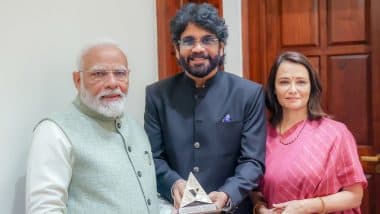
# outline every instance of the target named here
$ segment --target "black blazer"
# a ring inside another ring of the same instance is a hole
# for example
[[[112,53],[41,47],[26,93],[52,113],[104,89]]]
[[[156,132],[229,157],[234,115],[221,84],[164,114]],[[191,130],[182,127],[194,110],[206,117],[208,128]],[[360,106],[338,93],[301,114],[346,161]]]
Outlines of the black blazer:
[[[228,194],[234,206],[240,205],[237,213],[250,213],[252,209],[251,201],[246,197],[249,191],[256,188],[259,180],[264,172],[266,131],[265,120],[265,107],[263,90],[259,84],[243,79],[235,75],[221,71],[218,71],[214,77],[207,81],[205,88],[195,88],[194,81],[182,73],[168,79],[160,81],[151,85],[146,88],[146,102],[144,118],[144,126],[149,138],[152,148],[156,171],[158,191],[162,196],[171,201],[171,187],[176,180],[182,178],[186,180],[191,170],[207,193],[214,191],[222,191]],[[241,203],[246,198],[245,202]]]

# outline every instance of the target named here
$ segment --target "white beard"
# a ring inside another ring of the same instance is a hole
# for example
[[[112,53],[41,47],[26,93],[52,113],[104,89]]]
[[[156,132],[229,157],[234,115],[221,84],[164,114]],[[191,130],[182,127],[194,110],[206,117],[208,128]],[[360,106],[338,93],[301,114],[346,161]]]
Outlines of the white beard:
[[[80,98],[82,102],[92,110],[100,114],[110,118],[116,118],[122,115],[126,106],[126,94],[122,93],[120,89],[119,88],[112,90],[107,90],[103,91],[97,95],[96,96],[92,96],[87,90],[84,86],[83,82],[81,82],[79,94],[80,94]],[[116,101],[109,102],[105,102],[101,100],[102,95],[103,96],[112,95],[120,95],[120,99]]]

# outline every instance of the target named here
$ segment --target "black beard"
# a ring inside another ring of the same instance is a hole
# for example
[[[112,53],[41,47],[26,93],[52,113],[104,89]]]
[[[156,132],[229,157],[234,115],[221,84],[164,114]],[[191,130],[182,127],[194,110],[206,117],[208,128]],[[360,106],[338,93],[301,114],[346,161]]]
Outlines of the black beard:
[[[220,61],[220,56],[218,55],[214,57],[213,58],[209,56],[202,53],[195,53],[191,55],[186,59],[182,56],[180,56],[179,61],[178,59],[179,63],[183,68],[183,69],[193,76],[197,77],[202,78],[206,76],[217,67]],[[198,66],[197,65],[193,66],[190,66],[190,60],[194,59],[195,58],[201,58],[206,59],[209,61],[209,65],[207,66],[203,64]]]

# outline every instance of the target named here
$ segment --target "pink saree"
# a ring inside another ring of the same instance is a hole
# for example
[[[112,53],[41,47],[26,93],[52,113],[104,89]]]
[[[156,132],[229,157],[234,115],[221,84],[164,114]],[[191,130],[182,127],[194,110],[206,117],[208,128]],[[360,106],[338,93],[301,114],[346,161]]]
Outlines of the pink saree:
[[[286,145],[280,143],[280,137],[274,127],[268,126],[268,130],[266,150],[266,170],[262,184],[262,190],[270,208],[273,203],[279,203],[294,200],[325,196],[338,192],[344,187],[359,183],[366,187],[367,183],[364,173],[358,158],[356,143],[352,135],[343,123],[324,118],[319,121],[312,121],[300,122],[290,129],[285,132],[282,138],[282,142],[292,142]],[[360,213],[360,209],[357,208],[338,213]]]

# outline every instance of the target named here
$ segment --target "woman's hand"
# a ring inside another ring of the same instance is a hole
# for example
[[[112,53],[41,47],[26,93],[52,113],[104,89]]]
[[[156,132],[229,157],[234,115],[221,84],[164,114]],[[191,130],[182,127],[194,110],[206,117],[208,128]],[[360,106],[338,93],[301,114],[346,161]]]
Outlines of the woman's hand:
[[[286,202],[277,204],[273,204],[273,206],[275,209],[275,213],[288,214],[305,214],[309,213],[308,210],[307,206],[304,200],[294,200]]]
[[[279,213],[285,214],[297,214],[320,213],[326,213],[337,212],[354,208],[360,207],[361,200],[363,196],[363,187],[361,183],[357,183],[350,186],[344,187],[342,191],[330,195],[300,200],[294,200],[276,204],[272,204],[276,212],[282,208],[283,211]]]
[[[282,210],[283,209],[277,209],[275,208],[269,209],[264,206],[261,206],[260,208],[256,210],[256,214],[280,214]]]

